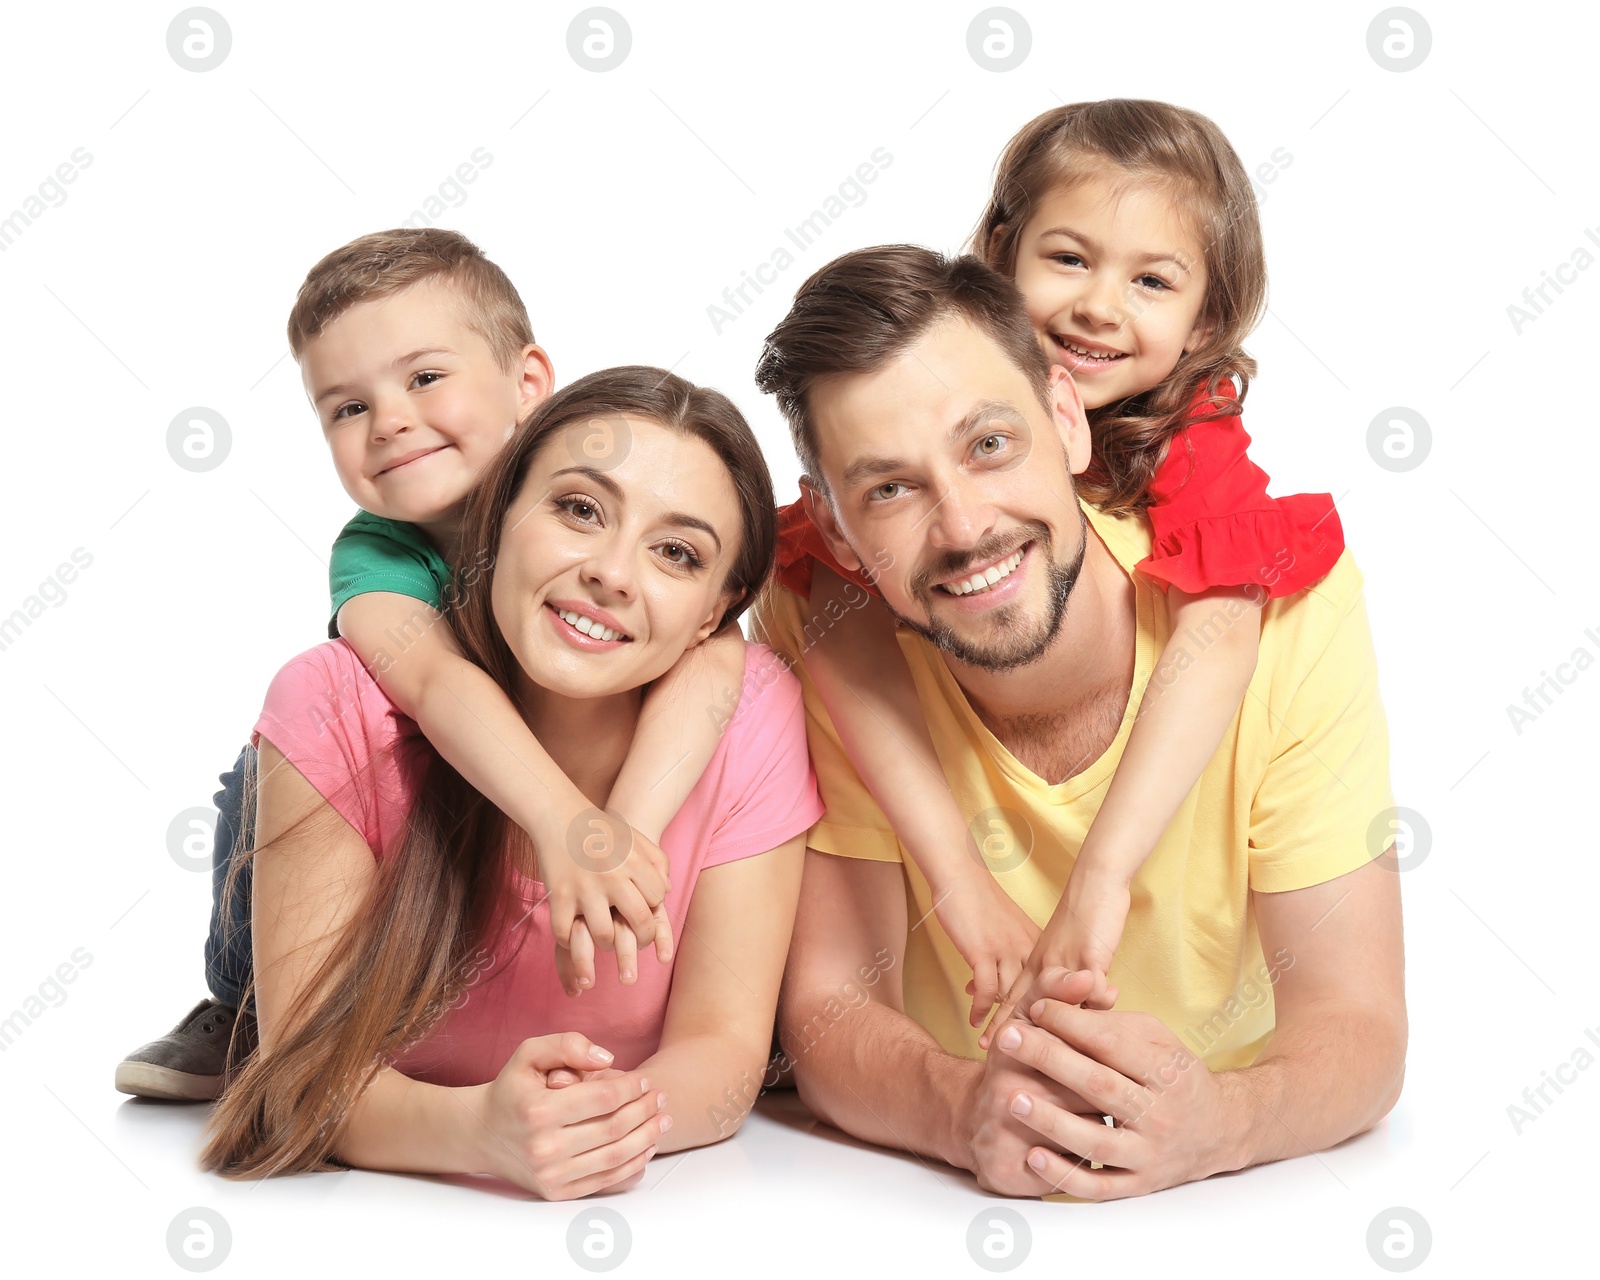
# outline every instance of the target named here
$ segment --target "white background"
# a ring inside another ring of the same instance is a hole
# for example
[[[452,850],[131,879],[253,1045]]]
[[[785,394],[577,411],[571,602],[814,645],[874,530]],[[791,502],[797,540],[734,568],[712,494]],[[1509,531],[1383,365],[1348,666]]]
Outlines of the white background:
[[[438,221],[472,236],[520,287],[561,380],[614,363],[655,363],[731,393],[757,425],[785,500],[797,471],[781,421],[750,383],[760,344],[804,276],[847,249],[900,239],[955,251],[977,220],[1000,147],[1026,120],[1060,102],[1112,96],[1164,98],[1211,115],[1251,169],[1282,147],[1293,159],[1261,190],[1272,289],[1246,421],[1277,492],[1332,492],[1365,578],[1392,736],[1395,796],[1431,827],[1430,856],[1404,875],[1411,1037],[1406,1095],[1380,1129],[1340,1149],[1118,1205],[992,1201],[967,1176],[852,1143],[765,1108],[733,1143],[657,1161],[641,1189],[609,1200],[634,1233],[624,1274],[700,1265],[706,1273],[979,1272],[963,1243],[975,1213],[1009,1203],[1033,1231],[1022,1273],[1381,1274],[1365,1246],[1369,1222],[1392,1205],[1416,1210],[1433,1232],[1424,1273],[1594,1265],[1592,1140],[1600,1113],[1600,1064],[1585,1071],[1518,1133],[1507,1111],[1600,1028],[1594,953],[1597,672],[1586,670],[1519,733],[1506,708],[1580,648],[1600,659],[1591,483],[1600,470],[1592,371],[1600,270],[1584,272],[1518,333],[1506,310],[1600,226],[1592,101],[1597,19],[1567,7],[1422,4],[1433,48],[1414,71],[1385,70],[1366,46],[1379,5],[1038,5],[1019,0],[1033,48],[1015,71],[986,71],[966,49],[977,3],[668,6],[615,0],[632,30],[632,52],[605,74],[578,66],[565,36],[579,5],[217,3],[233,34],[227,60],[200,74],[169,57],[165,35],[179,4],[19,5],[8,13],[0,112],[0,218],[82,147],[92,163],[0,252],[0,348],[8,357],[0,617],[24,604],[78,547],[93,561],[0,656],[7,846],[0,899],[0,1018],[82,947],[93,961],[0,1055],[7,1269],[177,1274],[164,1240],[173,1216],[195,1204],[223,1213],[234,1238],[223,1272],[258,1276],[306,1265],[460,1267],[580,1275],[564,1244],[578,1206],[548,1205],[437,1180],[350,1173],[240,1186],[196,1171],[202,1109],[139,1105],[111,1090],[117,1058],[166,1029],[200,994],[208,880],[168,856],[168,823],[211,797],[282,662],[323,638],[326,548],[349,513],[285,346],[284,321],[305,269],[336,244],[408,218],[479,147],[493,160]],[[745,314],[715,333],[706,311],[879,147],[893,164]],[[191,405],[215,409],[232,429],[226,462],[197,475],[168,456],[168,424]],[[1369,424],[1391,405],[1411,408],[1431,425],[1432,450],[1413,471],[1386,471],[1368,451]]]

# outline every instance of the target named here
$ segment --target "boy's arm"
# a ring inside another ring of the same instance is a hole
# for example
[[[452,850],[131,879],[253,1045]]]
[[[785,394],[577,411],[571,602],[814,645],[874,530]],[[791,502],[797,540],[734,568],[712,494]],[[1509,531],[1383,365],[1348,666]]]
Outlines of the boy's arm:
[[[731,622],[703,642],[690,648],[646,693],[632,746],[608,802],[638,831],[657,843],[709,764],[729,720],[738,706],[745,669],[745,642],[737,624]]]
[[[564,946],[575,914],[583,915],[598,945],[610,950],[615,940],[610,906],[615,905],[642,944],[653,939],[656,925],[653,909],[665,895],[665,860],[653,844],[612,872],[590,873],[564,854],[570,833],[582,829],[582,815],[595,807],[556,765],[492,677],[464,657],[446,619],[426,602],[396,593],[376,591],[353,597],[339,609],[336,625],[397,708],[416,721],[433,748],[469,782],[529,834],[535,846],[541,878],[551,897],[552,930]],[[408,643],[396,653],[387,652],[395,635],[404,635]]]

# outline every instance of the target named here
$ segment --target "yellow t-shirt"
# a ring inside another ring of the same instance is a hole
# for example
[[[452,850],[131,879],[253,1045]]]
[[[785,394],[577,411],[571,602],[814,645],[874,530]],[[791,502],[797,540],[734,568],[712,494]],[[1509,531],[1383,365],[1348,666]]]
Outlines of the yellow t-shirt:
[[[1264,606],[1258,666],[1240,711],[1198,783],[1131,884],[1131,913],[1109,977],[1121,990],[1117,1008],[1151,1012],[1215,1071],[1250,1064],[1273,1026],[1272,982],[1294,962],[1290,950],[1263,956],[1249,892],[1280,892],[1322,883],[1354,870],[1375,856],[1368,834],[1379,814],[1392,807],[1386,726],[1359,572],[1347,549],[1320,584]],[[1131,568],[1150,551],[1150,529],[1143,517],[1110,517],[1083,503],[1090,526],[1135,583],[1137,626],[1135,674],[1119,735],[1099,759],[1065,783],[1050,785],[1023,765],[984,727],[934,645],[903,626],[897,635],[948,782],[1000,884],[1041,928],[1051,916],[1130,734],[1147,682],[1172,630],[1165,593]],[[968,1025],[970,971],[933,914],[930,890],[857,775],[803,666],[808,623],[813,637],[828,620],[810,618],[807,600],[773,584],[755,609],[755,635],[794,662],[803,684],[810,750],[827,813],[810,831],[809,846],[825,853],[904,864],[909,922],[923,920],[910,934],[903,976],[907,1012],[953,1054],[979,1059],[978,1032]]]

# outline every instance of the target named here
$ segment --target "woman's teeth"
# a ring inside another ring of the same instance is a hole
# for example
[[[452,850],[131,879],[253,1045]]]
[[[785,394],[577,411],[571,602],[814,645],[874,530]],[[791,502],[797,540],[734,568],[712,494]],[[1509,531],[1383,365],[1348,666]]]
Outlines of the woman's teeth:
[[[1020,550],[1005,560],[983,572],[954,583],[941,584],[942,589],[953,595],[962,596],[986,590],[1010,575],[1020,563],[1024,554],[1024,550]]]
[[[604,642],[628,638],[625,634],[611,629],[583,615],[567,610],[557,610],[558,616],[579,631]]]

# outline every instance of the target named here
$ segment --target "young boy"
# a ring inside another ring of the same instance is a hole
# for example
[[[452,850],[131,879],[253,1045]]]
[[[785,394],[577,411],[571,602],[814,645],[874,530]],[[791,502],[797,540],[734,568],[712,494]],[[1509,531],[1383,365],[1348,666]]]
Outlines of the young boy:
[[[607,807],[626,816],[631,833],[610,824],[555,765],[491,677],[463,657],[444,614],[453,579],[463,588],[481,567],[453,565],[467,495],[507,440],[553,389],[552,362],[534,338],[524,305],[508,278],[465,237],[442,229],[400,229],[363,236],[328,255],[310,270],[288,320],[290,346],[346,493],[362,508],[337,537],[330,561],[332,603],[329,636],[349,643],[399,709],[414,720],[440,755],[529,834],[549,901],[563,983],[574,994],[593,982],[593,948],[615,950],[620,982],[634,981],[638,949],[654,943],[659,962],[671,959],[672,931],[664,907],[668,865],[656,842],[716,750],[720,719],[692,719],[702,729],[685,736],[681,701],[724,706],[744,675],[743,638],[731,627],[689,652],[646,696],[636,739]],[[116,1088],[125,1093],[176,1100],[210,1100],[219,1094],[227,1066],[254,1048],[254,1020],[250,1011],[249,850],[253,845],[255,752],[246,746],[214,798],[219,808],[213,855],[213,910],[205,957],[211,992],[169,1034],[136,1050],[117,1066]],[[596,871],[567,855],[571,834],[608,830],[624,858],[613,869]],[[593,454],[595,441],[574,442]],[[232,870],[236,891],[224,894]]]

